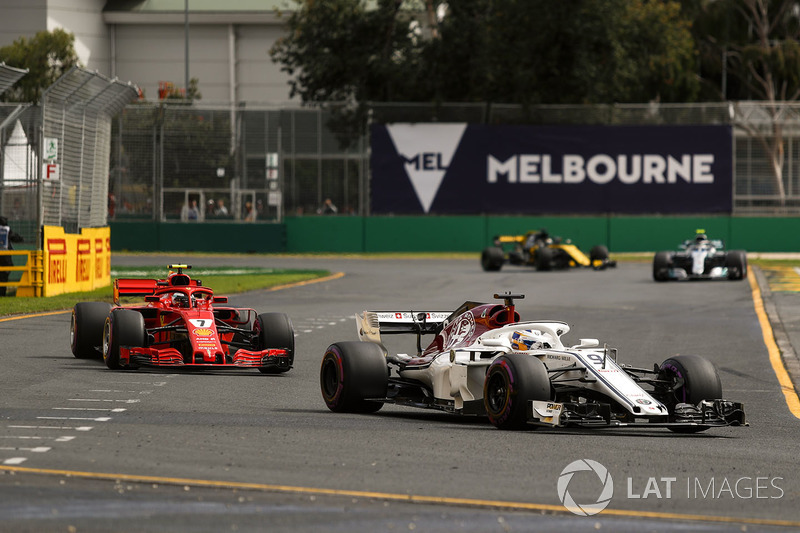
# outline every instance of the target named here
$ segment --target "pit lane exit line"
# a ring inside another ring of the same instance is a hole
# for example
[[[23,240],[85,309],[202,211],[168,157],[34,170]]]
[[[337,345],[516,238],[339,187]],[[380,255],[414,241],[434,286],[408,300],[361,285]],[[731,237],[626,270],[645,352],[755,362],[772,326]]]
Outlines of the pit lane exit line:
[[[518,511],[531,511],[573,515],[565,507],[558,505],[465,498],[447,497],[365,491],[238,482],[152,476],[32,468],[0,465],[0,472],[24,473],[139,483],[174,485],[201,488],[210,488],[298,494],[341,496],[422,504],[503,509]],[[596,517],[609,516],[635,518],[649,518],[688,521],[789,527],[800,528],[800,521],[705,515],[614,509],[605,509]]]

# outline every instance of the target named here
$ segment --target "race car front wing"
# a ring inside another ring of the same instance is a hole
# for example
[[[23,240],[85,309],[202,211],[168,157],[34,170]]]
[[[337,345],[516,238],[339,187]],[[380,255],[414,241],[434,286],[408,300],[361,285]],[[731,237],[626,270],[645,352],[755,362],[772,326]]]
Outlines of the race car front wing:
[[[743,404],[725,400],[703,400],[696,405],[681,403],[675,406],[672,415],[637,419],[627,418],[621,419],[613,417],[610,404],[592,402],[578,403],[568,402],[530,401],[528,407],[528,424],[550,427],[590,427],[594,428],[613,427],[692,427],[699,428],[733,426],[747,426]]]
[[[232,356],[225,356],[221,351],[211,360],[202,352],[198,352],[186,360],[176,348],[157,349],[149,347],[120,347],[120,359],[123,364],[127,361],[134,366],[154,366],[209,367],[246,367],[250,368],[263,367],[291,368],[290,354],[285,349],[272,349],[252,351],[239,348]]]

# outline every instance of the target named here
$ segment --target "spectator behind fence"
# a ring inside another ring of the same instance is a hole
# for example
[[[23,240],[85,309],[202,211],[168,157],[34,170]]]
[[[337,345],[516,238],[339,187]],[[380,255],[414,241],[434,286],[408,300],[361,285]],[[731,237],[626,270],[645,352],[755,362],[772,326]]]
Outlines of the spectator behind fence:
[[[256,218],[256,211],[253,207],[252,203],[248,201],[245,205],[245,211],[244,222],[255,222]]]
[[[193,199],[189,204],[184,204],[181,213],[181,221],[197,221],[199,218],[199,212],[197,200]]]
[[[323,204],[318,211],[318,214],[329,215],[337,214],[339,209],[335,206],[330,198],[326,198]]]
[[[13,250],[12,242],[22,242],[23,238],[9,227],[7,218],[0,215],[0,252]],[[0,253],[0,266],[5,267],[13,266],[13,262],[11,256]],[[8,282],[10,271],[0,271],[0,282]],[[0,286],[0,296],[6,296],[6,286]]]
[[[224,199],[221,198],[217,200],[217,205],[215,213],[217,217],[227,217],[229,214],[228,210],[225,205],[224,203]]]

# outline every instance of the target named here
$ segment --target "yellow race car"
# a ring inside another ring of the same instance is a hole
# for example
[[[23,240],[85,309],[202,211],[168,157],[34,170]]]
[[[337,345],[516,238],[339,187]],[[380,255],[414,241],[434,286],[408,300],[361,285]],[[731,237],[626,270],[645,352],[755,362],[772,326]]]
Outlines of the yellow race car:
[[[600,245],[593,246],[588,256],[584,253],[568,239],[564,240],[559,237],[551,237],[545,228],[537,231],[530,231],[522,235],[504,235],[496,236],[493,240],[493,245],[484,249],[481,255],[481,266],[486,271],[499,271],[506,262],[515,265],[532,266],[542,271],[575,267],[590,267],[598,270],[616,266],[616,261],[610,259],[607,247]]]

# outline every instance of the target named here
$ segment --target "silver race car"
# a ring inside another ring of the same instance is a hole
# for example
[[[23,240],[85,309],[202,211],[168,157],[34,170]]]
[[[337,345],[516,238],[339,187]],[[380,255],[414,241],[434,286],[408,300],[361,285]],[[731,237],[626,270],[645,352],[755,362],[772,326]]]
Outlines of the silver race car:
[[[322,397],[331,411],[374,413],[386,403],[437,410],[464,415],[486,415],[491,423],[502,430],[543,427],[665,427],[676,432],[699,432],[715,426],[746,425],[743,404],[722,399],[722,387],[716,367],[707,359],[692,355],[674,355],[652,369],[636,368],[618,363],[615,349],[600,346],[597,339],[583,338],[575,346],[565,346],[561,338],[571,330],[567,323],[549,320],[521,321],[513,301],[525,296],[507,293],[493,296],[504,303],[466,302],[453,312],[367,311],[356,316],[360,341],[337,342],[329,346],[322,359],[320,378]],[[382,338],[393,333],[416,336],[416,349],[411,353],[389,353]],[[433,334],[433,341],[422,350],[421,337]]]
[[[697,229],[694,240],[686,240],[681,246],[681,252],[661,251],[656,253],[653,260],[653,276],[656,281],[680,280],[689,279],[718,279],[741,280],[747,276],[747,261],[746,252],[742,250],[723,251],[724,246],[722,240],[710,240],[703,229]]]

